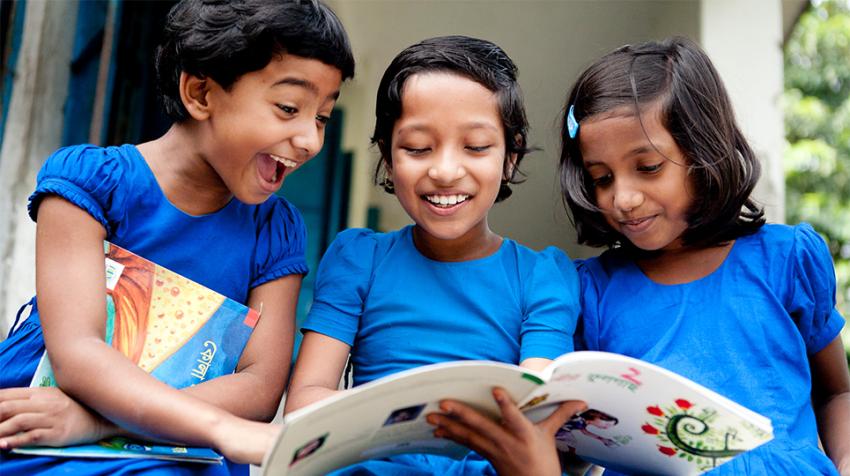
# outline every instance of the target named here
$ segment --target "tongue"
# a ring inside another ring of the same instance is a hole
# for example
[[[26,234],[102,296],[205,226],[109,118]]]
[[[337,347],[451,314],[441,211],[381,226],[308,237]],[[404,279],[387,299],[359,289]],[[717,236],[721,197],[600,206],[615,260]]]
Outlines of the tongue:
[[[270,183],[274,183],[276,178],[277,162],[268,155],[263,154],[259,156],[257,163],[260,176],[266,181]]]

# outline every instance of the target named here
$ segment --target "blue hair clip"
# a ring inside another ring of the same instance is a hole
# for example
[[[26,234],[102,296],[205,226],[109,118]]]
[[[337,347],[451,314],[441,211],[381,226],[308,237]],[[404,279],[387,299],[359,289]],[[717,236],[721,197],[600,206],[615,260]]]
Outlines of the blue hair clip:
[[[579,128],[579,123],[576,121],[574,113],[574,105],[571,105],[568,112],[567,119],[567,126],[569,137],[574,140],[577,136]]]

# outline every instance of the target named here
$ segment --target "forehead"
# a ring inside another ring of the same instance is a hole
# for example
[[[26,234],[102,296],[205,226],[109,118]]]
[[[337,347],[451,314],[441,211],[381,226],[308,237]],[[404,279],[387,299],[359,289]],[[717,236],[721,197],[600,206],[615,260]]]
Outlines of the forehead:
[[[497,94],[480,84],[464,76],[448,72],[429,72],[412,75],[406,80],[402,90],[401,102],[402,110],[401,116],[397,122],[397,127],[402,122],[414,120],[428,120],[447,121],[455,124],[459,122],[472,123],[482,123],[501,129],[501,117]]]
[[[286,88],[297,88],[302,89],[322,99],[334,99],[338,97],[343,75],[340,70],[333,66],[325,64],[318,60],[294,55],[283,54],[274,56],[264,68],[258,71],[244,75],[238,80],[237,84],[245,80],[252,81],[267,89]]]
[[[653,145],[663,151],[675,146],[674,140],[662,122],[660,106],[654,105],[642,110],[640,114],[636,113],[634,107],[626,106],[593,116],[582,121],[579,132],[579,144],[582,155],[585,162],[597,162],[643,151],[648,148],[654,149]]]

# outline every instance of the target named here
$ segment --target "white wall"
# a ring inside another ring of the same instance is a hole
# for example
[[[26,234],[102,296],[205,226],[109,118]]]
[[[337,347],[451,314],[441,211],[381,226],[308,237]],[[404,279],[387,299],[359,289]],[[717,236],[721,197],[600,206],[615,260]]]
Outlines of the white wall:
[[[783,79],[783,4],[775,0],[706,0],[701,3],[701,43],[713,61],[725,83],[735,108],[737,118],[746,137],[762,162],[762,176],[754,196],[764,206],[768,220],[774,222],[784,222],[784,174],[782,158],[785,145],[783,116],[780,102],[784,88]]]

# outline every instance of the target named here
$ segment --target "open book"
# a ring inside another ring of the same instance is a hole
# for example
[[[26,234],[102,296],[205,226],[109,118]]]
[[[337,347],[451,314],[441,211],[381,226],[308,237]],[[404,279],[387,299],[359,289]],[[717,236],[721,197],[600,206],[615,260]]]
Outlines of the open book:
[[[105,340],[152,376],[176,388],[184,388],[234,371],[240,356],[260,316],[258,312],[111,243],[104,242],[106,274],[106,293],[107,323]],[[184,461],[221,463],[222,457],[211,449],[179,447],[128,440],[123,438],[114,438],[94,444],[61,448],[33,447],[14,449],[16,453],[71,457],[126,458],[153,458]],[[30,386],[57,386],[46,352],[36,370]]]
[[[468,450],[449,441],[432,437],[434,428],[425,421],[426,414],[439,411],[438,401],[449,398],[462,401],[498,419],[499,412],[490,390],[497,385],[506,389],[531,420],[538,421],[551,414],[558,402],[570,399],[586,400],[589,409],[565,424],[556,436],[559,449],[572,452],[593,463],[630,473],[670,475],[700,474],[772,439],[772,424],[767,419],[690,380],[649,363],[616,354],[586,351],[563,355],[538,374],[510,364],[478,361],[458,361],[421,367],[376,380],[288,414],[276,444],[265,457],[263,474],[270,476],[321,474],[362,460],[414,452],[462,457]]]

